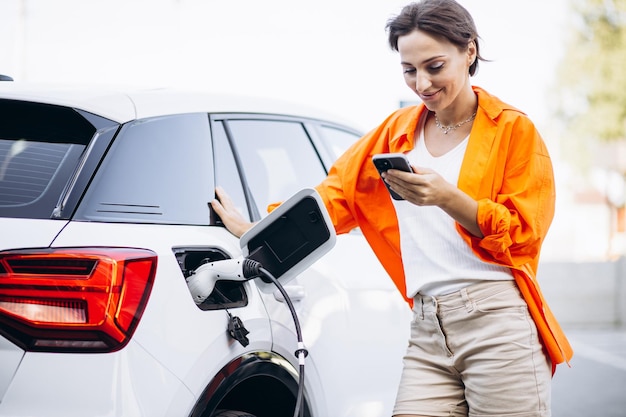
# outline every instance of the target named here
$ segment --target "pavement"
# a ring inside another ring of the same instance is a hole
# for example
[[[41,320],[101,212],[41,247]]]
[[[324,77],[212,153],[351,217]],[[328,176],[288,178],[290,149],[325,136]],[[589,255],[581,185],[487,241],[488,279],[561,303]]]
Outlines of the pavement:
[[[552,417],[626,417],[626,327],[620,328],[580,328],[564,329],[574,349],[574,355],[569,368],[567,364],[559,365],[553,378],[552,391]]]

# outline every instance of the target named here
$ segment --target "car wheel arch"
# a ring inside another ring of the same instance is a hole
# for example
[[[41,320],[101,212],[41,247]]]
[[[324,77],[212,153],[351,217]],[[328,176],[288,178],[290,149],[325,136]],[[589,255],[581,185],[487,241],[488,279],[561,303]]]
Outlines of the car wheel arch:
[[[232,360],[221,369],[212,379],[199,397],[190,415],[192,417],[210,417],[218,410],[226,409],[243,411],[255,415],[271,415],[277,417],[293,415],[298,387],[298,376],[297,372],[291,363],[275,352],[257,351],[247,353]],[[304,416],[311,417],[309,402],[305,392],[304,403]]]

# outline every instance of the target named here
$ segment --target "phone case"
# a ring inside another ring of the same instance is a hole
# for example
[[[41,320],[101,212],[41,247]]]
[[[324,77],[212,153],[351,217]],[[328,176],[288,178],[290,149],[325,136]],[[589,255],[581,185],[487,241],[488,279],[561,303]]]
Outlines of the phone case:
[[[390,169],[396,169],[408,172],[412,172],[412,169],[406,155],[399,153],[388,153],[386,154],[378,154],[373,156],[372,160],[377,170],[380,174]],[[396,200],[403,200],[403,198],[390,188],[388,184],[383,179],[383,182],[388,190],[392,198]]]

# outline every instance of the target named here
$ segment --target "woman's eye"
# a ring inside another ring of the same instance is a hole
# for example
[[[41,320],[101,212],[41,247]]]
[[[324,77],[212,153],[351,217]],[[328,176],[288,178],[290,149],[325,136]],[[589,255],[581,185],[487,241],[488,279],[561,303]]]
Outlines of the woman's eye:
[[[434,73],[440,71],[442,68],[443,70],[444,65],[443,63],[439,63],[429,67],[429,71]]]
[[[404,74],[408,74],[413,73],[415,72],[415,68],[404,68],[403,71]]]

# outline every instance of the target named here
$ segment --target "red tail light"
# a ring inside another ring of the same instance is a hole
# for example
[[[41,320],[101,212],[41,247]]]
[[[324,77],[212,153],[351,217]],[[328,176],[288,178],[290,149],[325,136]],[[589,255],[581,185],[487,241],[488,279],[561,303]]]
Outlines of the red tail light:
[[[126,248],[61,248],[49,249],[20,250],[0,252],[0,333],[27,350],[57,352],[109,352],[121,349],[130,339],[143,312],[152,288],[157,262],[157,255],[149,250]]]

